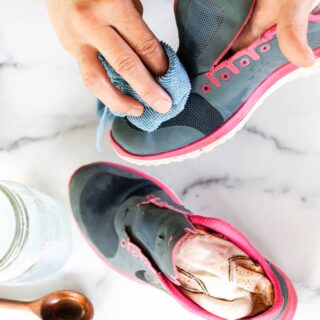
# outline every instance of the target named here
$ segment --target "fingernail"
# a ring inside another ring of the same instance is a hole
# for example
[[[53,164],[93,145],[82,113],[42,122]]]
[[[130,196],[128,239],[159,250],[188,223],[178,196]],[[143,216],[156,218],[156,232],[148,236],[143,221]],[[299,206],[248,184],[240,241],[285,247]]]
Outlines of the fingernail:
[[[143,113],[143,108],[138,107],[130,109],[127,113],[128,115],[137,117],[142,115]]]
[[[166,113],[170,111],[172,107],[172,102],[171,100],[163,99],[162,100],[158,100],[154,105],[154,108],[160,113]]]

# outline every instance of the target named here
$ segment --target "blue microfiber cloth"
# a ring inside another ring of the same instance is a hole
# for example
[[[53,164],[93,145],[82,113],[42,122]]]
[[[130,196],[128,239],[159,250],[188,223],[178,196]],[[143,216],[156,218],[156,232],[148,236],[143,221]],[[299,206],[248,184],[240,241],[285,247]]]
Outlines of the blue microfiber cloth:
[[[169,45],[162,43],[169,60],[169,68],[166,74],[156,78],[157,82],[168,92],[172,99],[173,103],[172,109],[168,113],[162,114],[158,113],[145,103],[131,87],[110,65],[100,53],[99,58],[105,68],[108,75],[113,84],[124,94],[131,96],[140,102],[144,105],[144,114],[138,117],[127,116],[128,121],[138,128],[144,131],[151,132],[155,131],[164,122],[173,118],[183,111],[191,90],[191,85],[189,77],[187,73],[174,50]],[[99,101],[97,114],[100,119],[100,123],[98,129],[97,138],[98,146],[101,139],[106,124],[112,115],[123,117],[127,115],[111,112],[113,111]]]

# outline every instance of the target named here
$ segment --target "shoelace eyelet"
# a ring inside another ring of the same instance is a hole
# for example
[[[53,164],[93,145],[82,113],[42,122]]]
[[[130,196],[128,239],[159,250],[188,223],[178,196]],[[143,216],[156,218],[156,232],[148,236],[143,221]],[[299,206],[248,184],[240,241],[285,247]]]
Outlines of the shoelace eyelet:
[[[240,62],[240,66],[245,67],[249,66],[250,64],[250,60],[247,58],[243,58]]]
[[[260,52],[265,53],[269,51],[270,51],[271,47],[269,44],[266,44],[260,47]]]
[[[211,91],[211,86],[207,84],[203,84],[202,87],[202,92],[206,94],[210,93]]]
[[[224,72],[220,75],[220,79],[223,81],[229,81],[231,78],[231,76],[229,72]]]

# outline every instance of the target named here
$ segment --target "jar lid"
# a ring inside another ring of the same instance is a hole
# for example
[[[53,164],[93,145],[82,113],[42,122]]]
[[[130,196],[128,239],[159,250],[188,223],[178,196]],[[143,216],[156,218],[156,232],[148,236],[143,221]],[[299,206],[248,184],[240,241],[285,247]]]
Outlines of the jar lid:
[[[17,220],[15,211],[13,205],[5,191],[0,189],[0,221],[1,219],[0,228],[0,262],[7,254],[10,250],[14,242],[15,237],[17,228]]]

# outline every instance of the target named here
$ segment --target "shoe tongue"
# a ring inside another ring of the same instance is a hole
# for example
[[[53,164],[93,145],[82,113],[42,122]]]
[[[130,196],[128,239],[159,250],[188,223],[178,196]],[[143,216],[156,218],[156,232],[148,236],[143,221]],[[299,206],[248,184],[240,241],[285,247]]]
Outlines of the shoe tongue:
[[[228,51],[251,15],[255,0],[176,0],[176,17],[180,41],[179,56],[188,72],[191,77],[208,71],[213,64],[217,64]]]
[[[183,214],[166,207],[162,207],[153,203],[146,203],[136,207],[139,212],[136,216],[135,222],[130,231],[132,239],[141,249],[144,253],[151,261],[155,267],[168,277],[172,282],[177,282],[176,267],[173,260],[174,252],[178,244],[188,235],[193,232],[194,228],[187,218]]]

